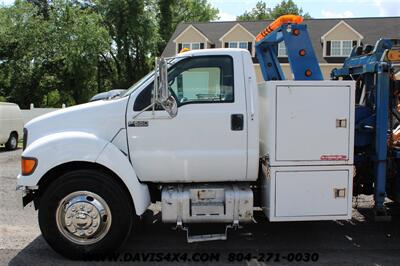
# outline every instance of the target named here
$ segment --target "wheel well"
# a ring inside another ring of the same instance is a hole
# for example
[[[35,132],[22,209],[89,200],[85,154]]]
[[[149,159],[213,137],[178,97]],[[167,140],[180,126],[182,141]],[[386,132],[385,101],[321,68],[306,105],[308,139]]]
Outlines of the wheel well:
[[[55,181],[58,177],[72,169],[76,170],[79,169],[89,169],[101,171],[115,178],[132,200],[133,204],[133,199],[128,189],[125,184],[120,178],[119,176],[105,166],[95,163],[91,162],[79,161],[74,161],[59,165],[53,168],[46,173],[40,180],[38,184],[39,189],[37,195],[34,199],[35,210],[39,208],[40,200],[41,196],[46,190],[51,183]]]
[[[18,132],[17,131],[13,131],[11,132],[9,137],[11,137],[14,133],[17,137],[17,141],[18,139]]]

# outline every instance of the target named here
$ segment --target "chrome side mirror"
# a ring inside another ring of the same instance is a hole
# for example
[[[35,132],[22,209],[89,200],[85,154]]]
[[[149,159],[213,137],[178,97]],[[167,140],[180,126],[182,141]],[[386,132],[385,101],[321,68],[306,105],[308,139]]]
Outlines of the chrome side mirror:
[[[178,106],[175,98],[171,94],[169,90],[168,79],[167,63],[165,59],[161,58],[162,59],[156,59],[155,79],[154,94],[155,103],[161,105],[169,115],[172,118],[176,116],[178,112]]]

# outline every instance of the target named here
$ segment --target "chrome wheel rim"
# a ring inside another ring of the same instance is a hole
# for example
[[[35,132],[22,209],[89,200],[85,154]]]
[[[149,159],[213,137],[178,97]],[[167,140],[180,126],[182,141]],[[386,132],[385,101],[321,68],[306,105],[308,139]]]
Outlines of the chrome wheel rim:
[[[65,197],[59,202],[56,213],[56,220],[57,226],[62,235],[74,243],[81,245],[89,245],[99,242],[109,231],[111,224],[111,213],[108,205],[100,196],[94,193],[86,191],[78,191],[70,194]]]

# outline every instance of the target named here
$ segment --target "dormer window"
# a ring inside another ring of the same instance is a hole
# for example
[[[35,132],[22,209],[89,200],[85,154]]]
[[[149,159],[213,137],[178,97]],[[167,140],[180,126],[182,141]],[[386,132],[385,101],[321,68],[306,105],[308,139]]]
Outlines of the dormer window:
[[[345,57],[349,56],[351,52],[353,45],[353,40],[332,40],[331,43],[330,52],[330,56]]]
[[[230,41],[228,47],[231,48],[235,48],[248,49],[248,42],[234,41],[235,42]]]
[[[201,44],[199,43],[182,43],[182,49],[185,48],[189,49],[190,50],[196,50],[201,49]]]
[[[329,57],[333,58],[332,61],[341,59],[349,56],[354,46],[360,45],[364,37],[350,25],[342,20],[338,23],[322,36],[321,39],[323,51],[323,56],[330,60]]]
[[[284,42],[283,41],[279,43],[278,46],[278,57],[285,57],[289,56],[287,54],[287,50]]]
[[[237,41],[228,41],[230,42],[225,42],[224,45],[225,48],[237,48],[246,49],[251,53],[249,54],[253,55],[252,51],[253,47],[253,42]]]

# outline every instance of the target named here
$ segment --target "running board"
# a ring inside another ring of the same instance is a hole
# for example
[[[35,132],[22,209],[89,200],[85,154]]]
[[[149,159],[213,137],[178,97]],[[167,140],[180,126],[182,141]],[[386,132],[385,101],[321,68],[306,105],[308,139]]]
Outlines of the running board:
[[[227,240],[228,230],[230,229],[234,229],[236,230],[240,228],[238,222],[235,222],[231,225],[227,225],[225,228],[225,232],[220,234],[210,234],[194,235],[190,235],[190,231],[189,227],[186,227],[182,225],[183,224],[178,222],[175,228],[173,229],[180,229],[184,231],[186,231],[187,241],[189,243],[203,242],[210,241]]]

